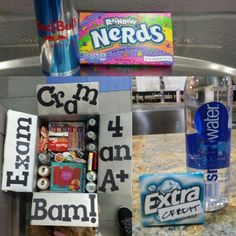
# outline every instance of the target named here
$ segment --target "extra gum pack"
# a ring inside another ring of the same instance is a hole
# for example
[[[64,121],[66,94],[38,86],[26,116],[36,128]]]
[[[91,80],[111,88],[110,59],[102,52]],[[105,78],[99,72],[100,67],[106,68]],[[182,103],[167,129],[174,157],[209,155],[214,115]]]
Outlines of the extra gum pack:
[[[204,212],[204,192],[203,173],[177,173],[175,174],[146,174],[140,176],[140,196],[141,202],[142,224],[146,226],[168,225],[203,224],[205,219]]]
[[[173,64],[173,45],[172,24],[171,13],[99,13],[81,12],[80,15],[79,45],[80,53],[80,64],[101,64],[136,65],[166,65],[168,66]]]

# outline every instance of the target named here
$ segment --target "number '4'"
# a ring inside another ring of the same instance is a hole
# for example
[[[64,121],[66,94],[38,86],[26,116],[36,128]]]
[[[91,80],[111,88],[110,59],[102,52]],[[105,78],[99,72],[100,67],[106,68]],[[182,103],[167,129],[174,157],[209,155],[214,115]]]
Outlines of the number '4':
[[[120,124],[120,116],[116,116],[115,124],[113,127],[113,121],[109,121],[108,126],[108,131],[113,132],[115,132],[112,135],[112,137],[122,137],[122,134],[123,128]]]

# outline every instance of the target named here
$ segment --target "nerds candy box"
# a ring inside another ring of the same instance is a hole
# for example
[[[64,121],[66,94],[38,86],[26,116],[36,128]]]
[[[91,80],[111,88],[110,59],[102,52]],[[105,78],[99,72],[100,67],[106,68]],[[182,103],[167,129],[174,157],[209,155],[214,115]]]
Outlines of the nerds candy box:
[[[173,65],[173,47],[172,24],[171,13],[88,13],[82,12],[80,15],[79,45],[80,55],[80,64],[123,64],[130,65],[134,64],[139,65]]]
[[[140,190],[141,202],[142,222],[144,226],[170,225],[187,224],[204,224],[204,194],[203,173],[181,173],[179,174],[149,174],[140,176]]]

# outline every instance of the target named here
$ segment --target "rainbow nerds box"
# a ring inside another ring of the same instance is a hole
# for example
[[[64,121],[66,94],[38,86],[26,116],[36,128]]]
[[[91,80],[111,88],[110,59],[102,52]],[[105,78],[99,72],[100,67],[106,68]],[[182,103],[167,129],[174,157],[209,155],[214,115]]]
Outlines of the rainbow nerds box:
[[[80,60],[81,64],[110,64],[143,65],[173,65],[173,45],[172,24],[171,13],[92,13],[80,12],[80,27],[79,34]]]

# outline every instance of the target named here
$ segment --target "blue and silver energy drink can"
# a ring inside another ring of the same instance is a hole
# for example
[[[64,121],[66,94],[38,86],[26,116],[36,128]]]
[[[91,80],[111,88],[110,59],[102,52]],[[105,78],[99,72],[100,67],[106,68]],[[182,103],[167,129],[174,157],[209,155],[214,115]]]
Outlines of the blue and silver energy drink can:
[[[78,26],[78,14],[72,5],[70,0],[34,0],[36,20],[36,23],[39,37],[39,41],[41,49],[40,57],[42,66],[43,73],[48,76],[67,76],[74,75],[78,73],[80,68],[79,63]]]

